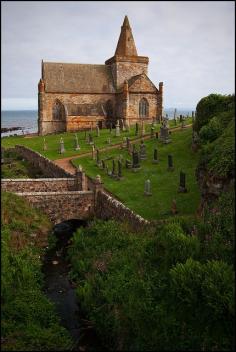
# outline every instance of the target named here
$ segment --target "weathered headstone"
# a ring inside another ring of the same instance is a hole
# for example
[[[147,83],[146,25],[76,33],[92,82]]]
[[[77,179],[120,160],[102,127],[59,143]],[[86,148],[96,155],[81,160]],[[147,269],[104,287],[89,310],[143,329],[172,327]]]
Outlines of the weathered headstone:
[[[152,125],[151,130],[151,138],[154,138],[154,127]]]
[[[142,140],[140,147],[140,160],[146,160],[147,156],[146,155],[146,147],[143,141]]]
[[[96,149],[96,163],[99,164],[100,160],[100,154],[98,149]]]
[[[155,132],[156,139],[158,139],[159,134],[157,133],[159,132]]]
[[[118,178],[120,179],[124,178],[122,176],[122,164],[121,160],[118,160]]]
[[[136,121],[135,128],[135,135],[138,136],[139,126],[137,122]]]
[[[47,144],[45,138],[43,138],[43,151],[45,151],[49,148],[47,148]]]
[[[95,160],[95,148],[93,144],[92,147],[92,159]]]
[[[105,169],[106,165],[105,166],[105,161],[102,159],[101,163],[102,161],[102,169]]]
[[[98,138],[100,135],[100,130],[98,124],[96,127],[96,134]]]
[[[186,175],[185,173],[181,171],[180,174],[180,179],[179,192],[184,193],[188,192],[187,191],[186,186]]]
[[[169,130],[166,126],[166,125],[162,126],[161,125],[160,132],[160,141],[165,144],[166,144],[170,143],[169,134]]]
[[[60,154],[66,153],[65,152],[65,150],[63,138],[61,136],[60,143],[60,152],[59,150]]]
[[[132,167],[132,162],[128,159],[126,159],[126,164],[125,165],[127,169],[131,169]]]
[[[91,146],[94,142],[93,141],[93,137],[91,133],[89,133],[89,140],[88,142]]]
[[[156,147],[154,150],[153,161],[153,163],[156,164],[159,162],[158,159],[158,151]]]
[[[117,137],[120,136],[120,131],[119,120],[117,120],[116,128],[115,132],[115,136]]]
[[[176,215],[178,213],[177,208],[176,200],[174,198],[172,201],[171,211],[173,215]]]
[[[174,170],[173,163],[173,159],[172,155],[168,155],[168,171],[170,171]]]
[[[116,175],[116,166],[114,158],[112,161],[112,176],[115,177]]]
[[[133,171],[135,171],[140,168],[139,153],[137,151],[133,151],[132,154],[132,167]]]
[[[152,195],[151,190],[151,182],[149,179],[145,181],[144,190],[144,195],[149,196],[151,196]]]
[[[75,149],[76,151],[81,149],[80,148],[78,141],[78,137],[76,133],[75,136]]]

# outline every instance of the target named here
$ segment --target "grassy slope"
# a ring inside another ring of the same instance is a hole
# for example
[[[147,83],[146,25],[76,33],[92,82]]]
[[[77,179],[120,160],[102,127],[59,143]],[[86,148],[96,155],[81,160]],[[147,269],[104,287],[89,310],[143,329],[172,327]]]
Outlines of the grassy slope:
[[[75,165],[82,165],[88,175],[94,177],[98,174],[100,174],[106,188],[112,192],[129,207],[147,219],[156,219],[165,218],[171,215],[171,204],[173,199],[176,199],[179,215],[184,215],[193,214],[196,210],[200,199],[200,195],[195,177],[195,170],[198,160],[198,154],[191,151],[191,129],[185,129],[185,130],[173,133],[172,136],[172,143],[165,145],[158,141],[154,140],[145,141],[147,153],[147,160],[141,162],[141,169],[136,174],[124,167],[122,168],[124,179],[120,181],[116,181],[105,174],[105,171],[99,169],[91,158],[85,157],[73,161]],[[111,156],[117,157],[121,154],[125,163],[126,158],[131,158],[127,151],[121,150],[114,150],[101,153],[101,159]],[[186,173],[186,185],[189,192],[185,194],[178,192],[180,169]],[[144,183],[146,179],[151,179],[152,196],[148,197],[144,196]],[[173,154],[174,171],[171,172],[167,171],[167,158],[168,154]],[[159,164],[152,164],[153,154],[153,150],[156,145],[159,151]],[[112,162],[111,160],[106,162],[111,170]]]
[[[85,132],[77,132],[79,143],[81,148],[80,151],[75,151],[74,146],[75,142],[74,133],[64,133],[52,135],[44,136],[37,136],[29,138],[21,136],[17,136],[7,137],[1,138],[2,146],[7,148],[15,146],[16,144],[23,145],[32,149],[40,153],[50,159],[53,160],[80,154],[86,152],[91,151],[91,146],[85,143]],[[130,138],[135,138],[135,129],[133,126],[130,130],[130,133],[126,132],[121,132],[121,137],[115,137],[115,131],[114,129],[111,135],[108,129],[100,130],[100,137],[96,137],[96,132],[94,129],[92,133],[95,143],[97,147],[102,148],[107,146],[106,142],[108,137],[111,137],[111,144],[121,143],[124,137],[130,136]],[[66,151],[63,155],[59,154],[60,140],[61,136],[63,138]],[[43,137],[46,141],[48,146],[48,151],[43,151]],[[146,132],[150,133],[150,125],[146,127]],[[160,130],[160,125],[156,125],[156,130]],[[170,126],[174,125],[173,121],[170,121]],[[189,119],[186,123],[190,123],[192,119]]]
[[[43,255],[43,249],[48,243],[48,236],[51,226],[47,218],[38,211],[30,207],[26,201],[18,196],[10,193],[2,193],[2,199],[1,254],[1,262],[2,266],[1,275],[1,299],[2,303],[1,318],[1,349],[7,351],[33,351],[66,350],[71,342],[67,331],[61,327],[53,305],[42,292],[41,256]]]

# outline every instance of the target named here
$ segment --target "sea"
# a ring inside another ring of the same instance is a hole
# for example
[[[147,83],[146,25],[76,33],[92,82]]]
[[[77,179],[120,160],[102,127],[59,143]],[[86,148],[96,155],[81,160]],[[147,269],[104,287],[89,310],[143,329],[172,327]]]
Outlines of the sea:
[[[7,110],[9,111],[1,111],[1,127],[4,128],[17,127],[21,127],[21,129],[7,132],[1,133],[1,137],[13,135],[24,135],[38,132],[38,125],[37,121],[38,117],[38,110],[25,110],[13,111]],[[177,110],[177,117],[181,114],[186,116],[187,115],[191,116],[191,112],[196,110],[193,108],[185,109],[187,108],[183,109]],[[174,108],[165,108],[164,111],[164,117],[167,113],[169,119],[172,119],[174,116]]]

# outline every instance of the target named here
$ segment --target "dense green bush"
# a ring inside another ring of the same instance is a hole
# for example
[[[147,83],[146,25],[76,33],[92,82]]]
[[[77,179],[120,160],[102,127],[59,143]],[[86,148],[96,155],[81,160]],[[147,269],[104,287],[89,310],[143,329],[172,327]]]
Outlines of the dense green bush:
[[[112,221],[103,222],[99,221],[91,224],[88,228],[77,231],[73,238],[69,254],[72,265],[71,277],[77,282],[77,294],[83,309],[94,324],[106,347],[111,350],[199,350],[204,349],[226,350],[231,348],[233,333],[233,271],[231,266],[221,261],[207,261],[206,252],[202,255],[201,248],[204,237],[198,237],[192,233],[193,225],[189,223],[183,227],[180,222],[176,221],[161,227],[160,231],[145,233],[132,233],[122,225]],[[199,231],[201,226],[197,226],[195,231]],[[206,230],[203,225],[202,232]]]
[[[234,109],[234,95],[228,95],[228,96],[217,94],[211,94],[206,97],[202,98],[197,105],[196,110],[196,118],[193,127],[195,131],[199,132],[203,126],[207,125],[211,118],[215,116],[216,114]]]
[[[43,252],[33,240],[30,234],[35,233],[42,236],[51,229],[47,218],[37,211],[29,207],[25,200],[13,194],[7,193],[2,193],[2,220],[1,243],[1,298],[2,302],[1,321],[2,350],[23,351],[33,351],[66,350],[71,341],[67,331],[60,326],[58,317],[56,313],[54,305],[46,298],[42,291],[42,287],[43,283],[41,269],[41,262],[40,258]]]

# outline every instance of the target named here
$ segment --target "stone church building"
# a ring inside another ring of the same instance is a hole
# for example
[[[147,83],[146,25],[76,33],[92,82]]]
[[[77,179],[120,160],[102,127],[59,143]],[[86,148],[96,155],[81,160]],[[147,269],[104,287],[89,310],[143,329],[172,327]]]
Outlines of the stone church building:
[[[150,121],[154,119],[162,120],[163,98],[163,82],[159,83],[158,89],[148,77],[148,68],[149,58],[145,56],[139,56],[135,44],[128,18],[125,16],[120,35],[114,56],[105,61],[105,65],[95,64],[85,64],[42,62],[42,77],[39,82],[38,87],[38,126],[40,135],[44,135],[57,132],[74,131],[95,127],[97,123],[100,127],[108,127],[111,123],[114,125],[118,119],[123,119],[125,124],[133,124],[141,120]]]

